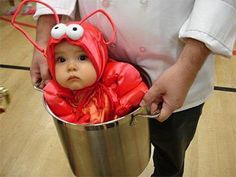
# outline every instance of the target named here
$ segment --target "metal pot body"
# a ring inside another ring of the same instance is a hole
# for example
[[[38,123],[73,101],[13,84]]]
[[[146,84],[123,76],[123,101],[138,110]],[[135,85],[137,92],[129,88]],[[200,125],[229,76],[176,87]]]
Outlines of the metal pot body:
[[[59,136],[65,152],[72,170],[75,176],[102,176],[106,177],[111,176],[139,176],[147,165],[150,159],[150,143],[148,119],[141,116],[142,114],[146,114],[146,109],[140,108],[125,116],[115,120],[99,124],[74,124],[66,122],[55,116],[50,110],[47,105],[45,105],[46,109],[52,116]]]

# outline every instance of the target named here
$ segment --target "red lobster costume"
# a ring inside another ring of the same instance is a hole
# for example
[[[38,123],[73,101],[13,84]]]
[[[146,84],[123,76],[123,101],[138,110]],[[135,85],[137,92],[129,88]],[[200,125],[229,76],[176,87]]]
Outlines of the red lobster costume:
[[[54,114],[61,119],[67,122],[80,124],[87,123],[100,123],[112,120],[125,115],[138,106],[148,88],[146,84],[143,81],[137,69],[131,65],[127,63],[115,61],[109,58],[108,55],[107,45],[113,41],[115,37],[115,27],[109,16],[102,10],[98,10],[92,13],[80,21],[76,22],[71,22],[67,24],[60,24],[55,12],[51,7],[40,1],[33,0],[49,7],[54,13],[57,23],[56,27],[53,27],[46,51],[39,46],[17,25],[14,22],[17,12],[15,14],[12,21],[13,25],[18,29],[23,32],[26,37],[33,43],[36,48],[43,52],[47,59],[52,80],[44,87],[44,98],[49,107]],[[64,40],[72,44],[81,47],[86,52],[96,71],[97,77],[96,82],[90,86],[77,91],[74,93],[69,89],[62,87],[56,82],[55,75],[55,61],[54,50],[56,45]],[[86,22],[87,19],[97,12],[104,14],[112,25],[113,33],[110,41],[106,42],[103,37],[102,33],[94,26]],[[18,7],[20,9],[23,4]]]

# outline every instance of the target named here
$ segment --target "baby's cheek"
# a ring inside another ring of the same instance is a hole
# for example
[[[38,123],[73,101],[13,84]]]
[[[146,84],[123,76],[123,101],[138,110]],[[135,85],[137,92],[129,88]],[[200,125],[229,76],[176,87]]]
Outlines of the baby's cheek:
[[[89,79],[92,85],[97,79],[97,74],[94,68],[92,68],[89,73]]]
[[[88,79],[88,80],[91,86],[94,82],[95,84],[95,82],[97,78],[96,72],[94,71],[92,72],[90,72]]]
[[[63,69],[59,67],[55,67],[55,78],[58,83],[63,86],[65,83],[64,84],[65,80],[65,74],[63,70],[61,70]]]

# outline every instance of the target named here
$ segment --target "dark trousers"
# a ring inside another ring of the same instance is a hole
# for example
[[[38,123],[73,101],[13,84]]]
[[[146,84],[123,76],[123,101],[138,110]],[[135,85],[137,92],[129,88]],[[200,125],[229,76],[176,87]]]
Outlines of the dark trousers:
[[[183,176],[185,152],[194,136],[200,115],[201,115],[203,104],[202,105],[186,110],[172,114],[167,120],[161,123],[154,119],[150,119],[150,130],[151,142],[154,147],[154,152],[153,159],[155,170],[151,177],[179,177]]]

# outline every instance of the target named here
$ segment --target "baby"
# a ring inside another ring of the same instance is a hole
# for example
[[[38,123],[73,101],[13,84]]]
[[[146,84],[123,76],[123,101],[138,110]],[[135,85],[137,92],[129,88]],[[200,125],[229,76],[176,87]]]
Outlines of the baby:
[[[44,88],[44,98],[49,107],[55,115],[68,122],[80,124],[85,123],[99,123],[109,121],[125,115],[138,106],[141,100],[148,88],[142,79],[138,71],[130,64],[113,60],[108,57],[107,46],[104,41],[102,34],[97,28],[88,23],[85,22],[80,25],[75,23],[66,24],[59,24],[54,27],[51,32],[52,37],[50,39],[47,51],[47,58],[52,79]],[[82,33],[78,39],[72,38],[74,31],[79,31]],[[64,33],[60,31],[66,31]]]

